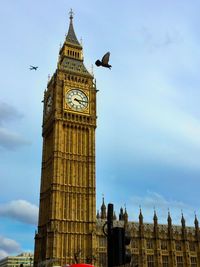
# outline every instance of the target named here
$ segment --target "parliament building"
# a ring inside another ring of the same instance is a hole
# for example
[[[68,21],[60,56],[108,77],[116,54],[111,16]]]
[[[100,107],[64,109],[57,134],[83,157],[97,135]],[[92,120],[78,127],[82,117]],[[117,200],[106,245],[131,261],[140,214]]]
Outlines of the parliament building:
[[[102,229],[106,221],[106,207],[103,199],[100,213],[96,211],[96,185],[95,162],[95,133],[97,116],[96,111],[96,98],[97,90],[94,76],[86,68],[84,64],[83,49],[75,34],[73,23],[73,13],[71,10],[68,32],[59,53],[59,57],[56,71],[48,82],[44,95],[43,123],[42,128],[43,143],[39,214],[38,228],[35,237],[34,267],[40,267],[65,266],[76,262],[85,263],[91,263],[97,267],[107,267],[106,239]],[[169,213],[166,225],[158,224],[158,219],[155,212],[152,224],[144,223],[141,210],[138,222],[129,222],[127,211],[121,208],[119,218],[114,218],[114,225],[125,227],[131,236],[130,250],[132,254],[131,266],[148,267],[195,267],[200,266],[200,236],[198,220],[195,215],[194,227],[187,227],[182,214],[181,226],[172,225],[172,220]]]

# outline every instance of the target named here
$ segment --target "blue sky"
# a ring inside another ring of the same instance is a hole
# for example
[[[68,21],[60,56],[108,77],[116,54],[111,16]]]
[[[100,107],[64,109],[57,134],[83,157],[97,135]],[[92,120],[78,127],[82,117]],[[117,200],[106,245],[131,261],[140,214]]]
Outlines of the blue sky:
[[[193,225],[194,211],[200,219],[200,201],[199,197],[200,175],[200,112],[199,108],[200,88],[200,42],[199,15],[200,3],[196,0],[174,0],[162,1],[158,0],[94,1],[89,0],[49,1],[6,0],[0,2],[0,56],[1,60],[0,67],[0,183],[1,192],[0,201],[0,257],[24,251],[32,251],[34,244],[34,233],[37,223],[40,180],[42,141],[41,134],[43,93],[47,85],[48,75],[52,75],[56,68],[59,48],[68,30],[69,20],[68,13],[71,7],[74,11],[74,26],[77,37],[83,41],[85,64],[90,72],[92,64],[106,52],[110,50],[112,70],[94,67],[94,74],[97,81],[98,93],[98,127],[96,133],[97,210],[100,207],[103,193],[106,202],[114,203],[117,211],[126,205],[131,220],[138,220],[139,206],[141,205],[145,221],[151,222],[154,208],[156,209],[160,223],[166,223],[168,208],[170,210],[174,224],[180,224],[181,212],[185,215],[187,225]],[[29,64],[40,66],[37,72],[29,70]]]

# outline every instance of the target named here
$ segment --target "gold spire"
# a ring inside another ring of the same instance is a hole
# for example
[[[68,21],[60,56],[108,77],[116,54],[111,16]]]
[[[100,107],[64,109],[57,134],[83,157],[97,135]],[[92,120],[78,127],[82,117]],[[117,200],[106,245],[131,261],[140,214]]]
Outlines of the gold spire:
[[[76,36],[73,25],[73,19],[74,11],[73,13],[72,8],[69,13],[70,23],[68,31],[66,38],[66,42],[76,45],[81,46]]]

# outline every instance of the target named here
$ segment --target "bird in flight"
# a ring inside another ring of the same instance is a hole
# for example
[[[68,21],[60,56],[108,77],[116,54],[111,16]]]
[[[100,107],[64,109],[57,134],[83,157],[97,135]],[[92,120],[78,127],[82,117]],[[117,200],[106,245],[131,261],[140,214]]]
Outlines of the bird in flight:
[[[95,62],[96,66],[100,67],[99,66],[105,67],[111,69],[112,66],[109,64],[108,65],[110,54],[110,52],[108,52],[103,56],[101,61],[99,60],[98,60]]]
[[[38,68],[38,66],[33,66],[31,64],[29,69],[31,70],[35,70],[35,72]]]

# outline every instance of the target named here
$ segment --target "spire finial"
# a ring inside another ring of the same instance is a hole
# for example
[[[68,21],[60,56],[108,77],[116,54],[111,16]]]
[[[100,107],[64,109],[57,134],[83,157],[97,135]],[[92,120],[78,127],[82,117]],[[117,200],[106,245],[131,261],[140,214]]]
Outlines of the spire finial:
[[[185,219],[183,214],[183,210],[181,210],[182,215],[181,218],[182,227],[185,227]]]
[[[167,220],[168,222],[168,226],[170,226],[171,228],[172,224],[172,221],[170,213],[170,209],[168,207],[168,216]]]
[[[69,14],[70,15],[70,19],[72,22],[74,13],[71,7]]]
[[[141,205],[139,205],[140,210],[139,217],[139,223],[142,224],[143,224],[143,217],[141,207]]]
[[[199,223],[197,218],[196,211],[194,212],[195,214],[195,218],[194,223],[196,228],[199,228]]]

